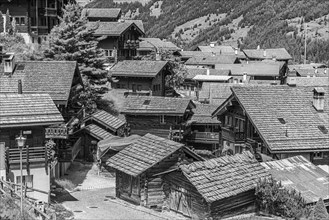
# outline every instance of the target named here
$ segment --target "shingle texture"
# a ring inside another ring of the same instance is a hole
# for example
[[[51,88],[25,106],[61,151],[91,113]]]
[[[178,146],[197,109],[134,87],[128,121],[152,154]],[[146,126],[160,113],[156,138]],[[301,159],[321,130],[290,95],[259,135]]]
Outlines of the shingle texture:
[[[197,56],[189,58],[185,63],[187,65],[207,65],[224,64],[232,64],[238,62],[239,62],[237,57],[234,55],[218,55],[214,56]]]
[[[195,76],[200,75],[207,75],[207,72],[208,70],[204,68],[187,68],[187,74],[185,78],[186,79],[193,79]],[[222,76],[228,76],[230,72],[230,70],[220,69],[222,70],[213,69],[209,69],[209,75]]]
[[[140,38],[141,42],[139,44],[139,48],[136,50],[154,50],[156,46],[156,50],[175,51],[181,49],[176,46],[176,45],[169,41],[164,41],[158,38]]]
[[[104,125],[109,128],[113,131],[115,131],[125,124],[125,122],[109,113],[105,111],[101,110],[99,110],[90,116],[87,120],[94,120]]]
[[[126,98],[123,109],[121,112],[123,114],[157,114],[172,115],[170,114],[177,115],[183,115],[186,111],[189,106],[194,106],[190,99],[174,98],[165,97],[149,96],[143,96],[135,97],[131,96]]]
[[[125,60],[120,62],[119,62],[110,69],[110,74],[115,77],[116,76],[123,76],[142,77],[154,77],[167,65],[167,61],[158,61],[138,60]]]
[[[289,158],[275,161],[261,163],[262,166],[266,168],[278,182],[280,180],[283,186],[290,189],[294,189],[300,193],[307,203],[315,203],[321,198],[325,200],[329,199],[329,186],[328,188],[329,178],[328,173],[313,164],[306,159],[302,156],[297,156]]]
[[[234,55],[236,51],[235,50],[232,46],[224,46],[226,45],[213,46],[213,47],[209,45],[207,46],[198,46],[199,50],[203,52],[208,52],[218,54],[229,54]],[[240,58],[246,58],[245,54],[241,51],[238,50],[237,52],[237,56]]]
[[[196,104],[196,109],[194,109],[194,113],[191,119],[192,124],[193,123],[206,124],[218,124],[219,122],[216,117],[212,118],[211,115],[216,109],[217,107],[217,105],[201,104]]]
[[[101,140],[113,137],[115,135],[113,135],[107,131],[94,124],[91,124],[83,128],[83,130],[98,140]]]
[[[18,89],[18,79],[22,80],[22,87],[23,93],[48,93],[54,101],[67,101],[69,97],[74,75],[74,74],[77,69],[77,63],[74,61],[26,61],[22,62],[16,62],[16,69],[11,77],[4,75],[3,70],[3,66],[0,65],[0,93],[17,93]]]
[[[85,14],[87,17],[98,18],[118,18],[120,15],[121,9],[119,8],[87,8],[83,10],[83,13],[87,13]]]
[[[182,165],[180,167],[184,175],[196,188],[201,195],[205,198],[207,202],[212,202],[233,196],[254,189],[259,179],[269,177],[269,173],[259,164],[250,152],[246,151],[241,154],[237,154],[233,156],[226,156],[199,162],[195,162],[188,165]]]
[[[161,161],[178,150],[184,146],[183,144],[179,143],[163,138],[150,134],[146,134],[134,143],[128,146],[117,154],[110,158],[106,163],[109,166],[121,171],[125,173],[133,176],[137,176]]]
[[[297,86],[328,86],[329,84],[329,78],[323,77],[287,77],[290,78],[294,78],[295,81]]]
[[[221,105],[232,93],[230,87],[237,84],[227,83],[216,83],[204,82],[202,86],[202,88],[199,94],[199,100],[201,101],[205,99],[209,100],[210,104],[217,105]]]
[[[121,21],[115,22],[98,22],[99,25],[96,31],[95,30],[95,35],[100,35],[115,36],[119,36],[130,27],[134,25],[139,28],[142,33],[144,33],[144,28],[143,24],[141,20],[127,20],[120,22]],[[97,22],[88,22],[88,25],[93,26],[93,25],[97,25]]]
[[[251,63],[235,64],[219,64],[214,67],[217,69],[222,70],[222,69],[226,70],[230,70],[232,76],[240,76],[244,74],[245,73],[249,76],[279,76],[280,71],[284,63],[280,62],[271,63],[261,62],[256,63],[252,62],[249,62]]]
[[[305,87],[273,86],[241,86],[237,87],[233,87],[232,90],[235,96],[241,104],[268,146],[273,151],[307,150],[328,149],[329,143],[329,136],[321,131],[318,126],[324,125],[328,129],[329,120],[328,97],[329,92],[328,88],[324,88],[326,91],[324,99],[325,104],[323,113],[318,111],[313,107],[313,91],[314,87]],[[286,123],[282,124],[277,118],[283,118]]]
[[[48,94],[0,94],[0,127],[23,126],[26,124],[40,124],[49,125],[57,123],[60,123],[64,121],[59,111],[51,98]]]
[[[273,49],[244,49],[243,51],[248,58],[253,59],[271,59],[275,58],[278,60],[288,60],[292,59],[291,55],[289,54],[285,48],[271,48]],[[264,56],[264,50],[266,51],[266,56]]]

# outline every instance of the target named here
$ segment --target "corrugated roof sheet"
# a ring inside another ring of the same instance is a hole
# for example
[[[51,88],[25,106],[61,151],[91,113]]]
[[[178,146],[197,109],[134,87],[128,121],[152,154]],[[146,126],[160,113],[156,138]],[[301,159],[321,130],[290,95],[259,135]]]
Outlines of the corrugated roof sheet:
[[[244,49],[243,51],[248,58],[255,59],[271,59],[275,58],[278,60],[288,60],[292,59],[291,55],[289,54],[285,48],[272,48],[270,49]],[[266,56],[264,56],[264,51],[266,51]]]
[[[313,98],[313,91],[314,87],[293,87],[277,85],[275,86],[234,86],[232,90],[235,96],[241,104],[267,144],[272,151],[290,151],[295,150],[299,151],[304,150],[308,151],[313,150],[328,149],[329,143],[329,136],[321,131],[318,126],[325,125],[328,130],[329,118],[329,101],[328,97],[329,93],[328,88],[323,88],[326,90],[324,112],[319,112],[312,106]],[[283,124],[277,118],[283,118],[287,123]]]
[[[185,63],[187,65],[207,65],[224,64],[229,64],[238,63],[239,61],[236,55],[216,55],[214,56],[195,56],[188,59]]]
[[[130,175],[135,176],[139,175],[147,170],[184,146],[183,144],[179,143],[163,138],[150,134],[146,134],[134,143],[128,146],[117,154],[110,158],[106,163],[107,165],[123,172]]]
[[[167,115],[183,115],[188,107],[195,107],[191,100],[187,99],[179,98],[161,97],[157,96],[129,96],[125,99],[125,103],[122,111],[120,112],[123,114],[154,114],[158,115],[162,114]]]
[[[294,189],[300,193],[307,203],[315,203],[321,198],[325,200],[329,199],[329,175],[323,170],[310,162],[302,156],[296,156],[289,158],[268,162],[261,163],[261,165],[267,169],[272,175],[276,180],[281,181],[282,185],[287,188]]]
[[[225,156],[200,162],[195,162],[188,165],[182,165],[180,167],[184,175],[196,188],[201,195],[205,198],[207,202],[212,202],[226,198],[254,189],[259,179],[269,177],[270,174],[261,166],[250,152],[246,151],[241,154],[237,154],[233,156]]]
[[[119,62],[112,67],[109,71],[112,76],[123,76],[142,77],[154,77],[166,66],[168,62],[166,61],[159,61],[139,60],[125,60],[120,62]]]
[[[141,20],[123,20],[125,21],[111,22],[99,22],[98,21],[99,25],[96,31],[95,30],[95,35],[100,35],[115,36],[119,36],[130,27],[133,25],[134,25],[139,28],[142,33],[144,34],[144,28],[143,24]],[[88,22],[88,25],[92,26],[97,24],[97,22]]]
[[[120,16],[121,10],[120,8],[84,8],[82,14],[85,13],[87,14],[84,14],[88,17],[97,18],[117,18]]]
[[[91,119],[96,121],[111,129],[113,131],[115,131],[125,124],[125,121],[123,121],[117,117],[116,117],[109,113],[103,110],[98,110],[98,111],[94,113],[89,117],[86,120],[86,121]]]
[[[24,124],[36,124],[49,125],[65,121],[51,98],[48,94],[0,94],[0,128],[5,127],[24,126]]]
[[[22,81],[22,87],[23,93],[48,93],[54,101],[68,101],[75,71],[78,70],[76,61],[21,61],[16,63],[16,68],[11,78],[4,74],[3,69],[3,65],[0,65],[0,93],[18,93],[18,80],[21,79]]]

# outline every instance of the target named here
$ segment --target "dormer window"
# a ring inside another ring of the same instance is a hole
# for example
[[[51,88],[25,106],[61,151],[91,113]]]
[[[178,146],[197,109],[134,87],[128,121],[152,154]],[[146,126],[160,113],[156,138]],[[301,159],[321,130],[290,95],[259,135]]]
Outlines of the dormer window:
[[[323,87],[315,87],[313,90],[313,104],[314,108],[318,111],[323,111],[324,109],[324,97],[325,91]]]

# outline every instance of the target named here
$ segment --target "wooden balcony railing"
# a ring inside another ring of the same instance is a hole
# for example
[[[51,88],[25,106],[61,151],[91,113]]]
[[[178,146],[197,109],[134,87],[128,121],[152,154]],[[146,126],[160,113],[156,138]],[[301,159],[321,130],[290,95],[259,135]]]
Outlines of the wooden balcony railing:
[[[188,134],[187,140],[193,142],[212,142],[216,143],[219,142],[219,133],[211,132],[192,132],[189,136]]]
[[[222,139],[227,140],[233,142],[240,142],[245,141],[245,134],[244,132],[240,132],[235,129],[236,128],[226,127],[222,127]]]
[[[121,41],[119,43],[119,47],[125,49],[135,49],[139,48],[139,41],[137,40],[126,40],[128,41],[123,41],[125,42]]]
[[[26,147],[22,149],[22,159],[23,163],[42,162],[44,162],[46,153],[44,145],[40,147]],[[11,148],[7,149],[7,157],[9,164],[19,164],[20,162],[20,152],[19,148]]]
[[[52,17],[57,17],[57,8],[45,8],[45,14],[43,15],[47,16]]]

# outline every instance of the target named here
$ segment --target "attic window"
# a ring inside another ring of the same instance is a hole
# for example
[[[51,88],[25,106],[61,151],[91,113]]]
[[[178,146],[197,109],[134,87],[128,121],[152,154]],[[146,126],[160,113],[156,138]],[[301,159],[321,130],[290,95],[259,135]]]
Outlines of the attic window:
[[[323,125],[319,125],[318,128],[323,134],[327,134],[328,133],[328,129]]]
[[[24,64],[20,64],[18,65],[16,70],[24,70],[25,66]]]
[[[278,118],[279,122],[282,124],[286,124],[286,121],[282,118]]]
[[[145,100],[143,104],[144,105],[149,105],[151,100]]]

